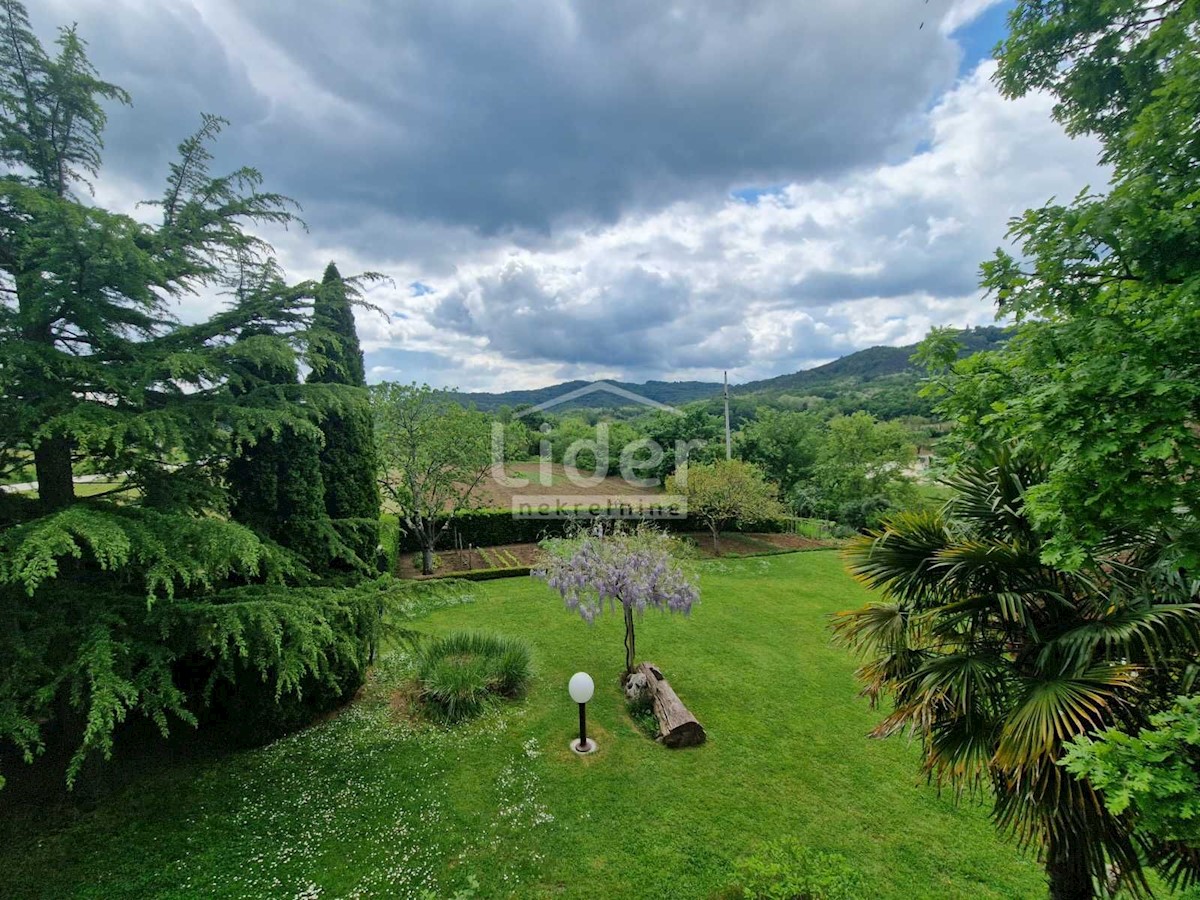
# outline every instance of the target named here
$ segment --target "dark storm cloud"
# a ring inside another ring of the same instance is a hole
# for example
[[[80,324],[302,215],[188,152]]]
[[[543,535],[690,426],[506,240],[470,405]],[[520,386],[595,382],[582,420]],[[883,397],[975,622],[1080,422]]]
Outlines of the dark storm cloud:
[[[978,288],[978,266],[986,248],[973,255],[960,251],[955,247],[943,256],[929,253],[905,253],[903,248],[887,248],[887,259],[876,258],[874,271],[865,272],[818,270],[799,278],[785,296],[789,299],[799,300],[805,305],[919,294],[940,298],[962,297]]]
[[[546,228],[560,221],[614,220],[621,212],[729,186],[827,175],[877,161],[913,139],[913,119],[956,71],[958,48],[935,29],[920,30],[908,5],[865,0],[833,4],[723,0],[686,5],[637,2],[542,0],[484,4],[450,0],[403,3],[318,0],[298,6],[258,0],[198,4],[61,0],[35,12],[39,27],[49,28],[51,13],[78,20],[102,73],[132,90],[137,107],[114,116],[109,137],[111,163],[136,178],[162,166],[164,155],[193,125],[201,109],[233,119],[221,156],[263,167],[270,182],[307,204],[311,224],[350,228],[368,210],[494,231]],[[919,15],[934,19],[946,0],[934,0]]]
[[[716,344],[729,365],[744,363],[749,347],[749,337],[741,323],[742,309],[695,293],[687,279],[679,275],[666,276],[638,267],[613,273],[597,282],[604,285],[582,297],[565,297],[546,284],[540,273],[526,266],[512,265],[456,289],[439,301],[436,318],[463,334],[487,337],[490,348],[512,359],[582,363],[635,368],[652,363],[661,371],[711,363]]]
[[[58,27],[75,22],[101,77],[124,88],[132,97],[132,107],[111,106],[105,138],[105,170],[117,171],[140,187],[146,200],[159,194],[178,144],[199,127],[202,113],[220,114],[236,124],[229,138],[216,148],[220,161],[234,167],[253,162],[235,154],[269,110],[271,101],[248,82],[243,64],[231,55],[190,3],[126,5],[117,0],[111,4],[50,2],[44,5],[31,4],[30,15],[36,31],[49,48]]]
[[[268,186],[300,200],[311,231],[266,231],[289,275],[317,276],[331,257],[346,271],[384,270],[394,281],[374,286],[369,299],[393,315],[358,320],[371,377],[496,389],[591,377],[711,378],[723,368],[739,381],[795,370],[872,344],[910,342],[934,324],[989,317],[975,290],[977,265],[1003,237],[1003,222],[1029,204],[1075,191],[1091,168],[1095,148],[1069,145],[1038,95],[1006,102],[989,82],[990,66],[957,74],[961,51],[944,23],[967,21],[990,0],[843,0],[822,4],[777,0],[693,0],[687,4],[618,0],[305,0],[42,0],[30,9],[36,29],[49,40],[57,23],[77,20],[101,75],[129,89],[136,105],[112,111],[98,199],[123,210],[158,193],[177,142],[194,130],[202,110],[230,118],[214,167],[258,166]],[[187,314],[203,315],[206,298],[194,298]]]

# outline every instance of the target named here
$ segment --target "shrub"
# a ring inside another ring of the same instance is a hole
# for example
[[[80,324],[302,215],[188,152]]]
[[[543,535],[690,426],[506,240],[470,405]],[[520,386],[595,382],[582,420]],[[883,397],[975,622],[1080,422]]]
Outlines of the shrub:
[[[443,539],[446,546],[453,545],[455,532],[463,546],[488,547],[519,543],[539,543],[549,538],[568,537],[577,532],[581,526],[589,526],[593,521],[585,515],[567,515],[560,519],[524,518],[514,516],[511,509],[471,509],[459,511],[450,517],[449,531]],[[789,530],[792,524],[785,518],[769,518],[761,521],[748,521],[733,525],[726,530],[738,532],[777,533]],[[647,515],[646,522],[674,532],[706,531],[705,523],[694,517],[675,519]],[[394,535],[395,549],[400,553],[417,551],[421,547],[415,536],[402,528]],[[625,519],[627,524],[637,524],[637,520]]]
[[[458,722],[478,714],[491,698],[498,696],[511,698],[521,695],[531,676],[531,654],[527,644],[517,639],[475,632],[459,631],[430,641],[423,647],[418,660],[419,697],[436,719],[448,723]]]
[[[737,861],[735,865],[741,896],[750,900],[857,900],[867,895],[860,876],[841,855],[806,848],[793,839],[784,839],[763,844],[755,853]]]

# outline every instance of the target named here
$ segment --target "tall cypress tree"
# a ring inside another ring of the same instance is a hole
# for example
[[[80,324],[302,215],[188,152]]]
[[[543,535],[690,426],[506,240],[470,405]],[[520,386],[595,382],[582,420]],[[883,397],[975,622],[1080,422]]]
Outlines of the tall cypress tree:
[[[320,437],[308,423],[290,422],[278,427],[273,434],[261,434],[252,441],[240,441],[228,466],[231,518],[301,555],[314,572],[327,569],[338,552],[338,540],[327,518],[319,458]],[[288,407],[294,403],[288,388],[298,383],[297,364],[285,348],[255,346],[273,339],[263,330],[247,330],[231,351],[238,373],[230,383],[233,395],[256,408]]]
[[[377,463],[372,417],[365,388],[365,369],[350,302],[354,289],[343,278],[332,261],[326,269],[314,305],[313,337],[309,350],[312,369],[307,382],[345,385],[355,389],[353,401],[340,410],[327,415],[321,424],[325,444],[320,453],[320,472],[324,483],[326,511],[346,542],[368,566],[374,566],[379,540],[380,495],[376,479]]]

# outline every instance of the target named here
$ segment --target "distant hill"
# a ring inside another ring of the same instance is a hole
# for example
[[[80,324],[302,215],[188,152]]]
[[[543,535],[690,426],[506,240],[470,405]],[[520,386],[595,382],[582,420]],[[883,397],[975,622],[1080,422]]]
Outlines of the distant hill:
[[[831,383],[848,379],[864,382],[883,377],[906,373],[919,374],[918,369],[910,360],[917,347],[917,343],[899,347],[877,346],[853,353],[823,365],[793,373],[731,387],[731,392],[738,394],[756,394],[766,392],[790,392],[811,387],[824,387]],[[959,332],[959,341],[963,346],[963,356],[994,348],[1004,343],[1010,334],[1008,329],[992,326],[983,326]]]
[[[480,410],[491,411],[503,406],[538,405],[593,383],[589,381],[576,380],[531,390],[517,390],[498,393],[476,392],[455,392],[450,395],[463,404],[473,404]],[[653,381],[634,383],[606,380],[607,383],[661,403],[676,405],[711,397],[723,389],[720,383],[692,381],[673,382]],[[594,393],[563,404],[561,408],[611,408],[620,404],[619,398],[610,393]]]
[[[919,372],[909,359],[918,347],[912,344],[900,347],[878,346],[853,353],[818,367],[772,378],[730,386],[731,393],[743,398],[752,395],[813,394],[827,395],[845,390],[860,391],[872,381],[883,380],[894,387],[896,382],[915,384]],[[492,411],[504,406],[538,405],[588,385],[589,381],[575,380],[537,389],[500,392],[456,392],[451,395],[463,404],[474,404],[479,410]],[[654,381],[639,383],[608,381],[608,383],[661,403],[676,405],[718,397],[722,391],[721,382],[682,381],[678,382]],[[1009,330],[987,325],[961,332],[959,338],[964,347],[964,355],[994,348],[1007,340]],[[612,408],[623,404],[612,393],[596,392],[576,399],[557,408]]]

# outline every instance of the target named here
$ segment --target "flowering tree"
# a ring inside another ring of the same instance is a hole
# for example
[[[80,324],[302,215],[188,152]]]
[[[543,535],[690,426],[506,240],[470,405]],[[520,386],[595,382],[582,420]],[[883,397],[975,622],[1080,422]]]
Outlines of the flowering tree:
[[[550,541],[544,545],[549,552],[547,562],[532,573],[543,579],[565,599],[568,608],[576,611],[590,624],[607,606],[611,609],[622,608],[625,622],[626,675],[633,673],[635,656],[634,614],[643,615],[648,608],[687,614],[699,597],[698,588],[683,568],[677,556],[678,540],[656,529],[641,527],[632,531],[617,531],[608,535],[590,534],[575,538]]]

